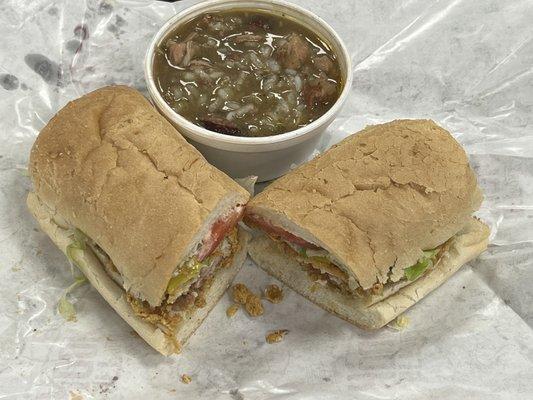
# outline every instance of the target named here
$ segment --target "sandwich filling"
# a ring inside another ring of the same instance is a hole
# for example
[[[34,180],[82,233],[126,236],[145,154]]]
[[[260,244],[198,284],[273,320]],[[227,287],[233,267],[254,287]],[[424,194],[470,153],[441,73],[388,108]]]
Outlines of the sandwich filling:
[[[195,308],[203,308],[206,303],[205,294],[211,285],[218,269],[223,268],[230,264],[233,256],[239,250],[238,229],[235,225],[210,255],[201,262],[196,257],[192,257],[182,265],[178,272],[169,282],[165,299],[160,306],[154,307],[128,293],[128,300],[136,314],[157,326],[166,334],[171,337],[185,314]]]
[[[232,209],[216,221],[193,252],[193,255],[189,257],[177,267],[168,283],[164,299],[161,305],[153,307],[143,300],[136,297],[131,293],[127,293],[127,299],[135,313],[142,318],[157,326],[166,334],[171,337],[182,319],[182,315],[194,307],[202,308],[206,305],[205,293],[210,287],[217,270],[230,264],[233,256],[239,249],[238,231],[237,224],[242,216],[244,207],[239,205]],[[118,270],[106,252],[93,240],[77,229],[73,229],[72,237],[73,241],[67,248],[67,257],[77,264],[76,252],[80,250],[90,250],[100,261],[108,275],[120,286],[124,286],[123,278]]]
[[[413,265],[404,270],[404,275],[397,283],[390,280],[383,284],[379,282],[375,283],[372,288],[366,290],[361,287],[354,276],[343,269],[340,262],[333,257],[328,251],[293,234],[259,216],[253,215],[245,215],[245,222],[250,226],[260,229],[279,245],[281,250],[298,261],[301,266],[307,271],[311,280],[316,283],[329,286],[346,294],[356,295],[365,299],[367,303],[371,304],[391,295],[403,287],[418,279],[436,266],[448,248],[449,241],[434,249],[424,251],[422,257]]]

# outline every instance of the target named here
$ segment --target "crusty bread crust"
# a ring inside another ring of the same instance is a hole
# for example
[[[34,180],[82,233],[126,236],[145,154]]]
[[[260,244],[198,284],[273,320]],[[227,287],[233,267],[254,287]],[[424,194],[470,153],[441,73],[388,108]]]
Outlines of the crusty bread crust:
[[[429,120],[399,120],[384,124],[367,127],[362,131],[347,138],[321,155],[274,182],[248,203],[247,213],[263,216],[292,233],[324,248],[338,260],[340,266],[355,278],[365,290],[377,282],[398,281],[403,275],[403,270],[416,262],[422,255],[422,250],[435,248],[461,230],[470,216],[480,205],[482,196],[464,150],[448,132]]]
[[[239,240],[240,248],[233,256],[232,261],[225,267],[218,269],[214,277],[212,284],[205,293],[206,304],[203,308],[191,307],[186,313],[176,330],[176,336],[172,338],[164,334],[159,328],[136,315],[127,300],[125,291],[111,279],[99,261],[91,251],[82,251],[82,261],[78,267],[91,283],[118,314],[153,348],[164,355],[168,355],[179,352],[181,347],[198,327],[217,303],[240,269],[246,257],[249,234],[243,230],[239,228]],[[27,199],[28,208],[39,224],[41,228],[51,239],[61,251],[66,254],[66,248],[72,241],[67,231],[59,226],[54,222],[53,213],[47,206],[40,202],[36,194],[30,193]]]
[[[298,263],[295,258],[280,250],[274,241],[265,235],[261,234],[252,240],[249,247],[249,253],[254,262],[268,273],[324,309],[335,314],[341,318],[360,327],[367,329],[379,329],[395,318],[439,286],[459,269],[463,265],[484,251],[488,245],[489,230],[485,223],[470,217],[463,230],[453,238],[448,251],[434,269],[415,281],[384,300],[369,306],[365,305],[365,300],[313,282],[306,271]]]
[[[35,192],[47,206],[57,211],[69,224],[78,228],[96,241],[110,256],[123,278],[125,289],[155,306],[161,303],[168,282],[174,270],[198,243],[218,216],[237,204],[245,204],[250,195],[226,175],[209,164],[150,104],[138,91],[122,86],[113,86],[97,90],[69,103],[57,113],[40,133],[31,151],[29,169]]]

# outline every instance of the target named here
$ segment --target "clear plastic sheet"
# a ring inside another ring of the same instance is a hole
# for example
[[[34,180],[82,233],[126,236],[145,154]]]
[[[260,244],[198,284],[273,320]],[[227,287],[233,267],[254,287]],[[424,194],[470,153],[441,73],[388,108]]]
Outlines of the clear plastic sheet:
[[[66,259],[37,228],[25,208],[25,197],[30,185],[25,169],[34,137],[55,112],[69,100],[110,82],[131,85],[144,91],[142,61],[148,41],[166,19],[192,2],[167,3],[129,0],[27,1],[4,0],[0,4],[0,326],[0,399],[200,398],[219,399],[426,399],[431,398],[520,399],[533,398],[533,309],[532,304],[533,248],[533,5],[530,0],[428,1],[424,0],[296,1],[329,21],[345,41],[355,66],[353,91],[342,113],[329,129],[322,148],[369,124],[405,117],[433,118],[452,132],[468,151],[487,197],[479,214],[492,226],[492,244],[487,252],[406,313],[411,323],[401,332],[388,328],[372,334],[358,329],[317,308],[286,288],[282,304],[265,303],[265,315],[252,320],[241,311],[231,320],[224,313],[230,302],[226,295],[191,340],[182,355],[164,359],[143,342],[87,284],[73,293],[78,322],[66,322],[55,310],[62,293],[74,280]],[[248,261],[237,279],[256,291],[274,281]],[[265,333],[281,328],[290,330],[282,343],[265,344]],[[193,378],[189,385],[181,383],[179,377],[185,373]]]

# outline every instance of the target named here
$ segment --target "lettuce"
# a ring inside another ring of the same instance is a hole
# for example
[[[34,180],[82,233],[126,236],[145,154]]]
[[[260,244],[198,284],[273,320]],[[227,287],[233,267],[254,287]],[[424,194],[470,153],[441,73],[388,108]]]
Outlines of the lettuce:
[[[298,252],[300,256],[308,258],[310,261],[314,261],[317,263],[321,263],[332,264],[333,262],[326,251],[322,249],[320,250],[308,249],[301,247]]]
[[[75,322],[76,320],[76,311],[74,305],[65,297],[67,296],[63,296],[59,299],[57,310],[58,308],[58,313],[67,321],[71,322]]]
[[[72,263],[78,267],[87,267],[85,258],[84,257],[84,252],[87,248],[86,243],[88,238],[80,229],[75,229],[70,237],[72,241],[66,248],[66,253],[67,257],[71,263],[71,272],[73,272]],[[84,284],[88,280],[82,275],[75,278],[75,280],[65,291],[58,302],[57,309],[59,314],[67,321],[76,321],[76,311],[74,306],[68,299],[68,295],[78,287]]]
[[[423,257],[419,259],[417,263],[408,268],[404,269],[404,275],[409,281],[413,281],[420,277],[427,269],[433,267],[433,259],[438,252],[437,248],[432,250],[422,252],[424,253]]]
[[[80,254],[80,251],[86,250],[86,246],[87,236],[83,232],[76,228],[72,236],[73,242],[67,246],[66,250],[66,254],[70,261],[77,264],[76,260]]]
[[[84,276],[76,277],[74,283],[69,286],[65,291],[61,298],[59,299],[57,309],[59,314],[67,321],[72,322],[76,322],[76,311],[74,305],[68,300],[67,296],[78,287],[84,284],[88,280]]]
[[[328,257],[322,256],[311,256],[310,255],[309,260],[313,261],[317,263],[321,263],[330,264],[332,263],[330,259]]]

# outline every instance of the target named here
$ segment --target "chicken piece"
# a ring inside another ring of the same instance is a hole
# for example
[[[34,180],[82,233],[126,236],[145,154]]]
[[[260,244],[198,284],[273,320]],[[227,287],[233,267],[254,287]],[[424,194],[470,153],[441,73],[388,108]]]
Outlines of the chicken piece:
[[[318,56],[313,59],[313,63],[319,70],[324,72],[327,73],[333,68],[333,61],[326,55],[322,55]]]
[[[308,107],[327,104],[329,102],[335,100],[335,96],[337,92],[336,84],[328,80],[326,76],[323,73],[319,78],[313,81],[306,83],[303,92],[304,101]]]
[[[189,66],[191,61],[198,50],[198,45],[190,40],[186,42],[172,43],[168,48],[168,53],[169,59],[172,64],[176,66]]]
[[[168,50],[168,57],[170,61],[173,65],[179,65],[182,61],[185,55],[186,49],[186,43],[173,43],[169,45]]]
[[[185,311],[190,308],[195,301],[195,295],[191,293],[187,293],[177,298],[175,302],[174,301],[174,306],[177,310],[181,311]]]
[[[291,69],[299,69],[305,61],[310,57],[310,49],[306,41],[298,34],[291,34],[288,38],[287,42],[285,43],[276,50],[276,59],[284,68]]]

